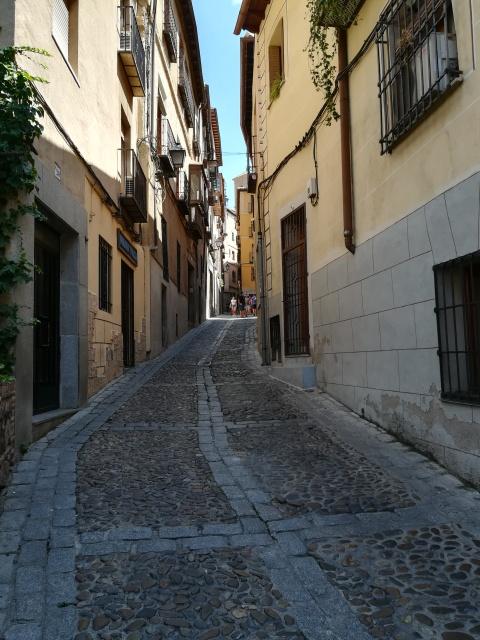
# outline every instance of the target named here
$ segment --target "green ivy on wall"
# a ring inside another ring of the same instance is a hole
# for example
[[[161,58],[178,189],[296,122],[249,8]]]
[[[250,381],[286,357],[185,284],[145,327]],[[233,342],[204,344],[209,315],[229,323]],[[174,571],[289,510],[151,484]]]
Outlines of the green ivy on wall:
[[[18,58],[30,58],[30,54],[48,55],[45,51],[28,47],[9,47],[0,50],[0,381],[10,380],[14,369],[14,349],[17,336],[25,321],[21,319],[19,306],[9,301],[9,295],[18,284],[29,282],[33,276],[33,266],[29,261],[22,245],[19,224],[20,219],[26,215],[41,216],[34,204],[23,204],[27,196],[35,190],[37,175],[34,162],[35,152],[34,144],[43,131],[43,127],[40,121],[43,115],[43,111],[37,99],[33,82],[45,82],[42,78],[32,75],[18,65]],[[16,236],[19,240],[16,252],[11,251],[12,241]]]

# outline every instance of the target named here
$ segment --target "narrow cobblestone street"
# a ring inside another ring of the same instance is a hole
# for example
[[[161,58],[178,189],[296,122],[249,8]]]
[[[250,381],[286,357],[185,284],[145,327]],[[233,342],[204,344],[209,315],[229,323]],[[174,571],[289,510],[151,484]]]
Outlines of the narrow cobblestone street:
[[[67,640],[254,639],[365,640],[372,637],[394,640],[475,640],[480,638],[480,496],[437,465],[355,415],[322,393],[300,391],[269,376],[260,366],[255,349],[255,321],[222,319],[208,322],[186,336],[160,358],[135,368],[95,397],[88,406],[30,449],[14,471],[0,520],[0,627],[2,640]]]

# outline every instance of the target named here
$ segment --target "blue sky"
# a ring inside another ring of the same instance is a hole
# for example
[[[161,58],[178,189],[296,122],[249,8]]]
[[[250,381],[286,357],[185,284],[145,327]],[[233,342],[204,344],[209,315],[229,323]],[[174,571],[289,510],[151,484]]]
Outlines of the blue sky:
[[[240,77],[240,48],[239,37],[232,35],[240,7],[240,0],[193,0],[200,42],[204,80],[210,87],[211,103],[218,111],[222,142],[224,164],[222,171],[225,177],[229,200],[228,207],[235,207],[232,179],[246,170],[246,155],[229,155],[229,152],[245,152],[245,146],[240,126],[240,106],[239,99]]]

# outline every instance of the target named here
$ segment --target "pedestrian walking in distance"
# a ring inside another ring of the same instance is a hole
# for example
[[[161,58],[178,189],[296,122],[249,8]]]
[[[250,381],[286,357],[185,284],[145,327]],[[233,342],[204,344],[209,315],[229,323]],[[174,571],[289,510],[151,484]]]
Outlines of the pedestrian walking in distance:
[[[237,307],[237,301],[235,297],[233,295],[230,301],[230,311],[232,316],[234,316],[236,315]]]

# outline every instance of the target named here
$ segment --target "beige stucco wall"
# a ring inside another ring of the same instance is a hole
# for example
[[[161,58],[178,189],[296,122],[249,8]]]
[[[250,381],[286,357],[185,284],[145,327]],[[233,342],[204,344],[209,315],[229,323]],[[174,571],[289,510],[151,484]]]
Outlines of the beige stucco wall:
[[[472,405],[448,404],[441,399],[433,272],[432,265],[478,250],[480,114],[480,85],[476,63],[480,34],[480,0],[452,0],[462,81],[427,117],[386,155],[380,155],[380,113],[376,48],[373,44],[350,75],[355,242],[358,249],[353,257],[344,249],[339,124],[317,128],[319,203],[314,208],[306,195],[307,181],[315,175],[311,143],[288,163],[269,190],[265,202],[266,285],[268,296],[268,317],[283,313],[280,219],[305,203],[307,220],[307,247],[311,359],[317,370],[317,383],[357,412],[391,430],[433,456],[469,481],[480,483],[478,408]],[[305,2],[270,1],[256,41],[254,84],[254,152],[260,181],[271,174],[286,154],[302,139],[322,105],[322,96],[312,86],[305,47],[309,39]],[[270,103],[266,54],[270,40],[280,19],[285,23],[285,80],[278,98]],[[349,56],[351,60],[374,27],[387,3],[383,0],[366,0],[354,25],[348,30]]]

